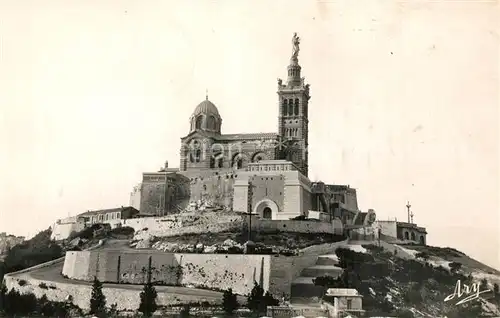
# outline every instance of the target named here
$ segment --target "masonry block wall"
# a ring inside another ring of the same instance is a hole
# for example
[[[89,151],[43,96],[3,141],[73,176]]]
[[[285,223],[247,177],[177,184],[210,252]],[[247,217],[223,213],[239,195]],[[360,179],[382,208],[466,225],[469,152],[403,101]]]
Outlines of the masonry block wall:
[[[139,284],[144,284],[150,256],[152,267],[152,280],[167,285],[175,285],[179,286],[192,285],[199,287],[222,289],[232,288],[234,292],[243,295],[249,293],[253,287],[254,281],[260,282],[266,291],[269,287],[270,255],[234,255],[212,254],[182,254],[166,253],[154,250],[138,251],[110,250],[106,251],[92,251],[88,253],[80,252],[67,252],[67,256],[62,273],[69,278],[88,281],[93,280],[94,274],[101,282]],[[96,263],[99,259],[99,264],[93,267],[89,266],[92,262]]]
[[[145,174],[143,177],[140,205],[140,210],[141,214],[156,215],[160,213],[165,206],[167,195],[167,179],[166,174],[157,174],[150,176]]]
[[[252,199],[251,197],[252,206],[254,210],[260,200],[267,199],[271,200],[276,203],[280,212],[284,210],[284,185],[285,183],[283,175],[275,174],[277,175],[253,176],[249,177],[249,181],[252,187]]]
[[[223,206],[231,208],[233,207],[233,187],[236,173],[230,172],[225,173],[213,172],[211,174],[203,176],[191,178],[190,185],[190,190],[191,196],[190,201],[195,202],[200,201],[209,203],[215,205]]]
[[[373,227],[380,228],[382,234],[395,238],[397,238],[397,226],[396,221],[377,221]]]

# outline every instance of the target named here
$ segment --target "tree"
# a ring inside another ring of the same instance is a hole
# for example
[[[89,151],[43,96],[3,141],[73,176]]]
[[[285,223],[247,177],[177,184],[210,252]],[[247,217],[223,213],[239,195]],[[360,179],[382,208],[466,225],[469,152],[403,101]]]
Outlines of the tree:
[[[256,282],[254,282],[254,286],[251,292],[248,296],[247,301],[247,307],[251,310],[260,313],[265,313],[268,306],[275,306],[279,304],[279,301],[272,296],[268,291],[264,294],[264,289]]]
[[[254,311],[258,310],[261,305],[263,299],[264,293],[264,291],[262,287],[256,282],[254,282],[254,286],[251,291],[251,292],[248,296],[247,301],[247,305],[249,309]]]
[[[155,288],[151,282],[149,282],[144,285],[143,291],[140,294],[140,305],[138,310],[146,317],[151,317],[153,314],[157,309],[156,299],[157,297],[157,292]]]
[[[6,296],[8,292],[7,288],[4,283],[1,283],[0,290],[0,314],[5,312],[6,298],[8,296]]]
[[[102,283],[96,278],[98,277],[94,277],[94,281],[93,282],[90,303],[90,314],[92,314],[100,318],[105,318],[106,316],[106,299],[102,291]]]
[[[138,310],[146,317],[151,317],[158,307],[156,303],[157,292],[151,281],[152,271],[151,261],[152,260],[150,256],[147,272],[147,282],[144,286],[143,290],[140,295],[140,305]]]
[[[225,312],[230,315],[237,309],[239,305],[238,303],[236,294],[233,293],[231,288],[227,289],[229,290],[224,291],[222,305]]]

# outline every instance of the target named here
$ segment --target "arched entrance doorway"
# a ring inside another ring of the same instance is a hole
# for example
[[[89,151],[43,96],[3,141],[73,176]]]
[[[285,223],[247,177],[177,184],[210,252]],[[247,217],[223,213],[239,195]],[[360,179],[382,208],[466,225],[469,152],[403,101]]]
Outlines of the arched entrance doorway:
[[[263,215],[261,216],[265,219],[272,219],[272,212],[271,208],[267,207],[266,206],[263,210]]]
[[[271,219],[275,218],[276,213],[279,211],[277,204],[273,201],[269,199],[263,199],[256,204],[254,209],[253,212],[257,213],[261,218],[266,219]]]

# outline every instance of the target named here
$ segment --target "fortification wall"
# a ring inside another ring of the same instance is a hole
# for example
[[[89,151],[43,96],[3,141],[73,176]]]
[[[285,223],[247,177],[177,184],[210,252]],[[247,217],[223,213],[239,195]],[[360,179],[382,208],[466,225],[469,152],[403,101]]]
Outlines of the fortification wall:
[[[192,176],[191,178],[190,189],[191,201],[196,202],[201,201],[201,202],[209,205],[218,206],[232,207],[233,202],[233,198],[235,174],[231,171],[227,172],[214,171],[210,173],[206,172],[200,176]]]
[[[168,237],[188,234],[209,233],[207,232],[216,233],[234,231],[240,231],[248,228],[248,224],[241,216],[233,214],[216,214],[211,217],[201,221],[194,225],[185,224],[184,222],[175,223],[163,222],[158,222],[154,219],[146,221],[139,221],[136,223],[130,223],[126,222],[123,226],[131,226],[137,231],[133,239],[140,240],[153,236],[160,237]],[[311,221],[279,220],[269,220],[253,218],[251,225],[253,231],[260,233],[293,232],[294,233],[319,233],[336,234],[341,235],[343,228],[341,222],[331,223]],[[214,217],[218,219],[215,221],[209,221]]]
[[[152,267],[152,281],[172,286],[183,286],[190,285],[213,289],[224,289],[232,288],[234,292],[244,295],[250,292],[255,281],[259,282],[265,289],[269,288],[270,255],[235,255],[213,254],[182,254],[166,253],[154,250],[140,251],[107,250],[109,251],[78,252],[67,252],[62,274],[72,279],[91,281],[95,275],[101,282],[136,284],[144,284],[147,278],[146,270],[148,266],[150,256]]]
[[[209,232],[216,233],[230,231],[238,231],[248,228],[248,216],[231,212],[226,212],[197,212],[174,215],[166,217],[155,217],[123,220],[122,225],[132,227],[136,232],[135,239],[144,239],[151,236],[166,237],[188,234],[206,233]],[[333,224],[325,222],[311,221],[283,220],[276,220],[260,219],[254,216],[251,223],[253,231],[265,233],[285,232],[304,233],[325,233],[342,235],[343,229],[342,223],[338,220],[334,220]]]
[[[72,234],[70,233],[82,231],[85,227],[85,224],[82,222],[75,222],[73,223],[61,223],[59,224],[55,223],[52,227],[51,239],[56,240],[62,240],[67,239]]]

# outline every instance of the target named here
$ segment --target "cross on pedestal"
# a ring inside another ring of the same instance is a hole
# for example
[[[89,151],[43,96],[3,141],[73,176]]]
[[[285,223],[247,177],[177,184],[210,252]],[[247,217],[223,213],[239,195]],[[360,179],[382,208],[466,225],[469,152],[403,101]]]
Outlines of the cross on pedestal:
[[[410,217],[410,212],[411,204],[408,202],[410,201],[408,201],[406,206],[408,215],[408,223],[412,223],[410,219],[411,218],[413,217],[411,215]]]

